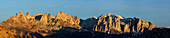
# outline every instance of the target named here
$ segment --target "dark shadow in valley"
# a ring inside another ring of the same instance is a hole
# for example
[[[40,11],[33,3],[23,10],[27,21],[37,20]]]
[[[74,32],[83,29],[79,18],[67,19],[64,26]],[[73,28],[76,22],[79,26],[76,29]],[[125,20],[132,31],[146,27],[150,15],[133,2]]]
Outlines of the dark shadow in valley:
[[[116,34],[109,34],[101,32],[93,31],[88,30],[84,29],[80,29],[68,28],[63,28],[65,29],[56,30],[52,30],[52,31],[57,33],[45,36],[45,38],[128,38],[126,37],[131,38],[137,38],[137,36],[141,35],[136,33],[134,36],[133,34],[135,33],[130,33]]]

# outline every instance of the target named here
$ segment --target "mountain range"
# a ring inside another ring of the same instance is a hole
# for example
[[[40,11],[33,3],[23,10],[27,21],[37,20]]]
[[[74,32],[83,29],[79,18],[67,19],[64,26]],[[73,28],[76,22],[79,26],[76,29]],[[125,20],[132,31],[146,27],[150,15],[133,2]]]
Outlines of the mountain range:
[[[58,12],[56,16],[52,16],[49,12],[49,14],[38,14],[30,15],[30,13],[28,12],[24,15],[25,14],[21,11],[14,16],[9,17],[7,20],[3,21],[0,25],[1,30],[0,31],[0,36],[6,38],[12,37],[13,38],[17,37],[18,38],[27,38],[25,37],[34,38],[156,38],[168,38],[170,33],[170,29],[167,27],[158,27],[151,22],[145,21],[147,20],[142,20],[136,17],[133,18],[129,17],[123,17],[119,15],[116,15],[108,13],[107,15],[102,14],[102,15],[98,17],[94,16],[92,18],[88,18],[85,20],[78,18],[80,17],[75,16],[71,16],[67,13],[63,13],[62,11]],[[2,35],[3,34],[5,35]]]

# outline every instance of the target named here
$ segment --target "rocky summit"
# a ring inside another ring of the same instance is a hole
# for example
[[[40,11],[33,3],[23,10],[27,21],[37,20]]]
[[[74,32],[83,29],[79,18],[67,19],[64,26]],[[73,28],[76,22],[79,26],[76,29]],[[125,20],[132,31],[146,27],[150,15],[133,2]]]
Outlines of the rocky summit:
[[[80,25],[86,28],[89,28],[94,31],[104,32],[110,34],[120,33],[129,32],[142,32],[146,31],[151,30],[154,28],[156,28],[158,27],[150,22],[145,21],[147,20],[140,20],[140,19],[136,17],[132,18],[125,18],[124,16],[124,18],[118,15],[113,15],[109,13],[106,15],[102,14],[101,16],[97,17],[95,17],[95,16],[86,20],[81,20],[81,21]],[[113,31],[115,32],[112,32]]]
[[[76,16],[70,16],[70,14],[66,13],[64,13],[61,11],[56,14],[56,16],[52,16],[49,12],[49,14],[38,14],[30,15],[29,11],[28,13],[27,11],[25,15],[24,14],[21,10],[19,13],[18,13],[14,16],[9,17],[7,20],[3,21],[0,25],[0,37],[7,38],[25,38],[29,37],[32,38],[141,38],[139,37],[143,38],[147,37],[149,38],[148,36],[144,36],[150,33],[154,35],[155,31],[159,31],[155,33],[157,33],[161,32],[161,34],[169,34],[168,28],[166,26],[165,29],[166,29],[165,32],[163,28],[162,30],[161,27],[158,27],[152,23],[145,20],[142,20],[136,17],[133,18],[129,17],[130,18],[123,17],[119,15],[116,15],[108,13],[107,15],[103,14],[98,17],[94,16],[85,20],[81,19]],[[168,36],[162,36],[165,37],[170,37]],[[160,29],[155,29],[158,28]]]

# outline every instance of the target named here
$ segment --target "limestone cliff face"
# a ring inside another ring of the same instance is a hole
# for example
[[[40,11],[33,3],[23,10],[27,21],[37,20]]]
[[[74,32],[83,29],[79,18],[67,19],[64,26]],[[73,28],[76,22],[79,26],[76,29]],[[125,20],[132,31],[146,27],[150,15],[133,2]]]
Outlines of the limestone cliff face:
[[[109,13],[105,16],[103,13],[101,16],[97,17],[94,16],[93,18],[90,18],[86,20],[81,20],[80,26],[81,25],[83,27],[87,28],[91,28],[92,30],[97,31],[108,33],[113,33],[110,31],[114,31],[112,30],[119,32],[119,33],[130,32],[141,32],[145,31],[150,30],[157,27],[158,26],[156,26],[150,22],[148,22],[145,20],[140,20],[140,19],[135,17],[133,18],[128,18],[122,17],[118,15],[113,15]]]
[[[79,20],[81,19],[76,16],[74,17],[75,16],[71,16],[67,13],[63,13],[61,10],[60,12],[58,12],[56,17],[54,18],[57,19],[62,19],[64,21],[68,21],[72,24],[79,24],[80,21]]]
[[[79,26],[80,20],[81,19],[76,16],[71,16],[67,13],[63,13],[61,10],[59,13],[58,11],[56,18],[55,16],[55,21],[59,21],[62,20],[64,24],[65,23],[68,23],[68,26],[67,24],[63,25],[65,26],[68,27],[66,26],[74,27],[80,29],[82,27]],[[74,26],[71,26],[72,25]]]

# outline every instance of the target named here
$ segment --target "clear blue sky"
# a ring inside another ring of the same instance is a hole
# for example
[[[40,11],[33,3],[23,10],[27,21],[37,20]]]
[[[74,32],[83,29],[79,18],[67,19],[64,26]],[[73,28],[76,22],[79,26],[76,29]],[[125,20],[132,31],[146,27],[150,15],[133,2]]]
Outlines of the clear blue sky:
[[[160,26],[170,27],[170,0],[0,0],[0,22],[1,22],[5,20],[11,16],[13,16],[20,11],[23,11],[25,15],[26,12],[30,12],[31,16],[33,14],[40,13],[44,14],[46,13],[50,13],[54,16],[58,13],[56,12],[62,11],[66,13],[68,13],[72,16],[78,16],[80,18],[84,19],[89,18],[93,16],[98,16],[102,14],[108,14],[106,13],[117,14],[122,16],[131,17],[137,17],[144,20],[150,21],[155,24],[155,25]]]

